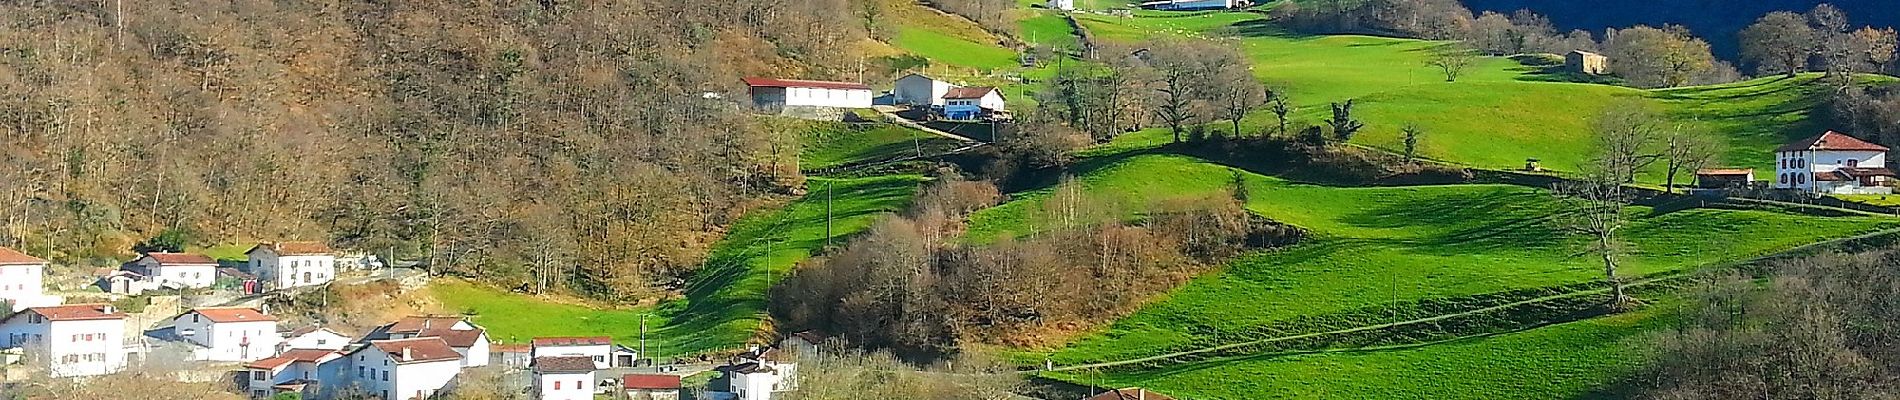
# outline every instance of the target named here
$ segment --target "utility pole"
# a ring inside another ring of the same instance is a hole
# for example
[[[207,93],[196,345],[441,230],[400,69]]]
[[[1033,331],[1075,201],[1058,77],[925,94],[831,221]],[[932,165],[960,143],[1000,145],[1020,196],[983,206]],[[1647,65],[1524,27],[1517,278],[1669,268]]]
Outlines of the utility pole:
[[[650,314],[641,314],[640,329],[640,347],[639,352],[635,361],[635,365],[637,368],[637,358],[643,358],[651,356],[647,352],[646,338],[647,336],[647,318]],[[658,368],[657,359],[655,359],[654,364],[657,374]]]

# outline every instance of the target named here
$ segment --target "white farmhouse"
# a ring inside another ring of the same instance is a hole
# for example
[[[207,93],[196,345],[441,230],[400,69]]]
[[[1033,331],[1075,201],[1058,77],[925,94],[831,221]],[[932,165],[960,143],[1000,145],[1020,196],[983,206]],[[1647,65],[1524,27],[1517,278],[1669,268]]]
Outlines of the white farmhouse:
[[[1833,131],[1828,132],[1779,147],[1775,151],[1778,162],[1774,188],[1794,190],[1811,193],[1856,194],[1892,194],[1892,187],[1886,185],[1895,178],[1895,173],[1887,168],[1885,158],[1888,148]]]
[[[771,400],[775,393],[797,390],[798,385],[796,366],[788,352],[773,348],[754,348],[740,355],[737,363],[714,368],[723,375],[719,378],[727,384],[727,391],[739,400]]]
[[[266,398],[282,392],[298,392],[302,398],[325,398],[330,391],[345,387],[349,383],[337,376],[341,368],[348,363],[339,352],[321,349],[293,349],[276,356],[255,361],[247,364],[243,381],[248,392],[254,398]]]
[[[0,247],[0,301],[4,301],[11,305],[11,309],[0,309],[4,313],[12,313],[32,307],[51,306],[60,304],[63,300],[56,296],[44,295],[44,275],[48,265],[46,261],[6,247]]]
[[[540,400],[594,400],[595,389],[593,373],[598,369],[592,359],[586,356],[543,356],[534,358],[532,363],[534,391]]]
[[[605,369],[610,367],[609,356],[613,352],[611,338],[603,336],[597,337],[557,337],[535,338],[531,341],[532,349],[532,357],[537,358],[551,356],[586,356],[596,364],[596,368]]]
[[[428,399],[449,385],[461,370],[460,355],[440,338],[425,337],[420,338],[373,341],[345,355],[353,368],[345,372],[356,386],[365,393],[387,400]]]
[[[188,253],[171,253],[149,252],[128,264],[128,268],[139,274],[159,287],[178,288],[204,288],[213,286],[217,275],[217,262],[206,256]]]
[[[1046,8],[1065,11],[1071,11],[1075,9],[1074,0],[1047,0],[1044,4]]]
[[[278,332],[276,318],[265,314],[256,309],[245,307],[225,307],[221,308],[197,308],[172,318],[174,334],[180,339],[198,347],[194,349],[194,358],[199,360],[247,362],[267,358],[275,354],[282,339]]]
[[[269,287],[279,289],[326,284],[335,278],[336,257],[330,247],[321,242],[266,242],[255,246],[247,252],[250,271]]]
[[[873,95],[870,87],[860,83],[746,77],[743,80],[748,87],[754,107],[773,109],[795,106],[808,106],[842,108],[870,108],[873,102]]]
[[[124,368],[127,354],[124,336],[126,315],[118,312],[110,304],[79,304],[28,308],[0,320],[0,348],[19,348],[25,355],[27,365],[45,369],[52,377],[71,377],[101,375],[116,372]]]
[[[899,104],[905,104],[915,107],[944,106],[944,95],[957,86],[947,82],[919,74],[911,73],[897,79],[894,86],[893,95],[895,102]]]
[[[376,340],[438,337],[449,345],[461,356],[463,367],[478,367],[488,365],[491,354],[489,339],[484,329],[469,322],[465,318],[458,316],[407,316],[396,322],[379,327],[367,334],[359,341],[364,342]]]
[[[309,349],[342,350],[351,342],[350,338],[327,328],[313,326],[297,329],[283,334],[284,339],[278,346],[280,352],[290,349]]]
[[[628,399],[673,400],[679,400],[683,385],[681,376],[665,374],[625,374],[621,380],[621,387]]]
[[[944,106],[943,113],[946,118],[954,120],[964,120],[975,119],[987,113],[1005,110],[1005,99],[999,90],[991,87],[959,87],[951,90],[944,95]]]

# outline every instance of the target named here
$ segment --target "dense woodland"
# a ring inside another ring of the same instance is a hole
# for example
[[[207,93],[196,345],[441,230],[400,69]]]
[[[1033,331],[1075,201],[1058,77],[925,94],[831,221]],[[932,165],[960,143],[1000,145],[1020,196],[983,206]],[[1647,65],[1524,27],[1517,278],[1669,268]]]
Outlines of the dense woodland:
[[[1684,26],[1695,35],[1707,39],[1718,58],[1739,61],[1741,50],[1737,33],[1763,15],[1776,11],[1803,12],[1823,3],[1830,3],[1870,25],[1883,27],[1900,25],[1900,13],[1893,13],[1892,2],[1884,0],[1609,0],[1575,1],[1520,0],[1459,0],[1473,10],[1503,13],[1526,10],[1549,16],[1554,25],[1563,30],[1581,30],[1600,33],[1605,28],[1641,25],[1657,26],[1672,24]]]
[[[1643,397],[1657,399],[1883,399],[1900,397],[1900,315],[1900,256],[1900,250],[1890,248],[1860,254],[1829,254],[1785,261],[1771,267],[1777,272],[1765,285],[1756,280],[1736,277],[1714,282],[1698,290],[1699,297],[1683,311],[1684,326],[1659,336],[1654,362],[1637,377],[1651,387]]]
[[[742,74],[826,77],[857,61],[850,49],[867,35],[849,0],[702,3],[691,7],[639,0],[563,2],[425,1],[418,2],[302,1],[9,1],[0,7],[0,131],[0,243],[69,262],[121,256],[133,242],[167,231],[183,232],[197,244],[286,239],[321,239],[349,248],[419,258],[442,272],[478,275],[509,285],[571,289],[605,298],[626,298],[690,272],[725,224],[750,203],[803,189],[794,165],[795,132],[778,131],[741,117],[732,105],[702,99],[701,92],[737,92]]]

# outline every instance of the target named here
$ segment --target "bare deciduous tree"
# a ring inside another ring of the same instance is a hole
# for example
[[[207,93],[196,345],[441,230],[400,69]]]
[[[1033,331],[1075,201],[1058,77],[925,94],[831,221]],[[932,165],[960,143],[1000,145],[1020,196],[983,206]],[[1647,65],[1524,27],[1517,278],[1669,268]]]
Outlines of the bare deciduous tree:
[[[1446,82],[1454,82],[1478,57],[1477,53],[1473,50],[1456,45],[1446,45],[1433,50],[1432,56],[1426,64],[1439,68],[1445,77]]]
[[[1667,133],[1663,155],[1666,176],[1665,185],[1665,193],[1673,193],[1677,177],[1681,174],[1690,174],[1715,162],[1721,154],[1722,144],[1717,138],[1698,128],[1683,126],[1675,126]]]

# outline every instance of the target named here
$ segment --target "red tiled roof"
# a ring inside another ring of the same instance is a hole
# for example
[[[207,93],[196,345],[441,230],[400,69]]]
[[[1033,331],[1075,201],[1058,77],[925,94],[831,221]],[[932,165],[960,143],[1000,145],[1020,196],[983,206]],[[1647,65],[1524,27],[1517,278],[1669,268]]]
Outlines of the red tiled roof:
[[[1137,387],[1131,387],[1103,393],[1083,399],[1086,400],[1174,400],[1174,398]]]
[[[336,351],[316,349],[291,349],[274,357],[258,360],[246,365],[246,368],[271,370],[295,362],[318,362],[329,356],[338,355]]]
[[[334,253],[333,251],[326,243],[311,241],[290,241],[286,242],[266,242],[258,244],[245,253],[249,254],[260,249],[269,249],[279,255],[322,255]]]
[[[533,369],[538,372],[589,372],[597,370],[597,366],[590,356],[543,356],[534,358],[532,362]]]
[[[1864,151],[1888,151],[1887,147],[1872,143],[1844,134],[1830,130],[1821,134],[1781,146],[1774,151],[1779,152],[1821,150]]]
[[[943,97],[945,99],[979,99],[996,89],[989,87],[957,87],[949,90]]]
[[[452,360],[457,360],[461,356],[441,338],[431,337],[392,340],[382,340],[372,341],[364,349],[374,349],[385,353],[393,360],[399,364]],[[406,348],[410,357],[406,359],[403,356]]]
[[[682,386],[682,380],[680,376],[659,374],[628,374],[623,376],[622,381],[622,387],[625,389],[680,389]]]
[[[767,78],[763,77],[746,77],[742,79],[749,87],[789,87],[812,88],[871,90],[869,86],[859,83],[807,80]]]
[[[109,304],[77,304],[75,305],[66,305],[28,308],[26,311],[38,314],[49,320],[59,321],[99,320],[120,319],[125,318],[125,314],[116,312]]]
[[[532,348],[528,345],[514,344],[492,344],[490,347],[492,353],[526,353],[531,352]]]
[[[576,346],[599,345],[606,345],[611,344],[611,338],[604,336],[596,336],[594,337],[551,337],[535,338],[530,342],[534,346]]]
[[[1827,172],[1823,172],[1815,173],[1814,178],[1815,181],[1847,181],[1853,179],[1840,171],[1829,171]]]
[[[1695,171],[1696,175],[1713,176],[1749,175],[1753,173],[1754,169],[1750,168],[1746,169],[1718,168],[1706,168]]]
[[[0,265],[22,265],[45,264],[45,260],[37,258],[11,248],[5,247],[0,247]]]
[[[457,316],[405,316],[398,321],[390,325],[388,332],[395,333],[416,333],[425,329],[444,328],[452,327],[459,322],[463,322],[463,317]]]
[[[222,323],[265,321],[276,321],[274,317],[264,314],[256,309],[245,307],[220,307],[216,308],[198,308],[188,312],[186,314],[196,313],[202,315],[213,322]]]
[[[420,331],[417,335],[420,337],[437,337],[442,339],[451,346],[462,348],[472,347],[482,336],[484,332],[482,329],[474,329],[460,330],[450,329],[451,326],[438,326]]]
[[[217,261],[206,256],[192,253],[164,253],[155,252],[144,255],[161,264],[202,265],[216,265]]]

